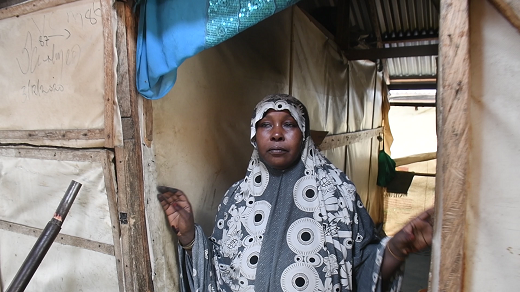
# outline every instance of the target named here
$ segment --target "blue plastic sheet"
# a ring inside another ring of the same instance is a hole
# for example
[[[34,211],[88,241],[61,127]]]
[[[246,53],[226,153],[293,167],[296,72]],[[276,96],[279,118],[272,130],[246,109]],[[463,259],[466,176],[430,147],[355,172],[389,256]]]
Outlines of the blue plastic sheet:
[[[139,2],[140,16],[138,31],[136,64],[137,68],[136,80],[137,88],[140,94],[149,99],[159,99],[168,93],[174,85],[177,75],[177,69],[183,61],[205,49],[215,46],[268,17],[294,4],[299,0],[190,0],[144,0]]]

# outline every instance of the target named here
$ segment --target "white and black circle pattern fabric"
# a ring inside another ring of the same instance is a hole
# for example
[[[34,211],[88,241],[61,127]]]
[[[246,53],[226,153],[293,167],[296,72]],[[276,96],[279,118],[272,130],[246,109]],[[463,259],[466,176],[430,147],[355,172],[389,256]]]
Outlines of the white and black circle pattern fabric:
[[[314,212],[319,206],[318,192],[316,184],[316,180],[314,176],[305,176],[299,179],[295,184],[293,191],[294,202],[299,209],[308,212]]]
[[[307,256],[316,254],[323,246],[325,240],[323,230],[321,225],[317,221],[312,218],[301,218],[292,223],[289,228],[287,234],[287,242],[290,249],[296,254]]]
[[[240,260],[240,264],[241,262],[240,269],[241,273],[248,279],[253,280],[255,279],[257,264],[258,266],[259,257],[261,246],[259,245],[253,245],[243,250]]]
[[[282,290],[286,292],[305,292],[318,291],[321,281],[319,277],[318,273],[314,267],[310,265],[303,263],[294,263],[287,267],[282,274],[280,281],[281,282]]]
[[[262,195],[268,184],[269,180],[269,175],[268,171],[266,167],[263,163],[258,163],[253,169],[250,174],[248,178],[249,188],[250,191],[253,196],[258,196]]]
[[[244,216],[245,221],[243,223],[249,234],[254,235],[259,235],[264,233],[268,221],[269,213],[270,215],[271,205],[266,201],[258,201],[253,203],[247,214]]]

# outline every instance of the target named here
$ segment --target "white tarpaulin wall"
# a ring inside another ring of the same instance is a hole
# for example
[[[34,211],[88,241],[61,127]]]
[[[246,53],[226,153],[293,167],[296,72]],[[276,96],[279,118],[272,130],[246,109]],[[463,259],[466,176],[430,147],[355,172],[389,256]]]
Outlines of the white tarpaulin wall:
[[[518,78],[520,74],[520,59],[518,54],[520,45],[520,34],[488,1],[478,0],[470,4],[471,76],[470,123],[471,128],[470,143],[467,209],[464,271],[464,291],[517,291],[520,283],[520,197],[518,193],[518,171],[520,152],[520,133],[517,128],[520,123],[520,97],[518,93]]]
[[[373,62],[365,61],[349,61],[339,54],[335,45],[315,27],[299,9],[294,9],[294,23],[293,74],[292,94],[304,102],[308,109],[311,121],[311,130],[328,131],[330,135],[372,129],[382,125],[382,113],[381,74],[376,72],[376,67]],[[367,206],[376,205],[374,210],[382,211],[382,193],[376,193],[378,141],[373,137],[347,146],[324,151],[325,155],[338,167],[343,170],[355,184],[360,195]],[[376,222],[381,223],[382,219],[377,213],[370,210],[371,215]]]
[[[29,143],[39,145],[53,145],[79,147],[96,147],[121,144],[121,130],[119,112],[113,86],[115,62],[107,48],[113,47],[113,40],[104,38],[114,34],[106,32],[115,29],[104,21],[110,16],[104,17],[100,0],[82,0],[49,8],[23,15],[0,20],[0,88],[2,92],[0,99],[0,138],[5,143]],[[39,134],[35,131],[42,131],[46,134]],[[115,141],[107,143],[105,139]]]
[[[155,289],[159,291],[176,290],[178,276],[173,236],[156,197],[155,185],[165,185],[181,189],[189,196],[196,219],[208,235],[212,231],[217,206],[228,187],[244,175],[252,150],[249,140],[249,124],[252,111],[257,102],[267,95],[275,93],[291,93],[307,105],[311,119],[311,130],[328,131],[333,134],[376,128],[381,125],[381,97],[380,74],[376,74],[375,64],[367,62],[348,62],[336,53],[335,49],[298,8],[290,8],[250,28],[216,47],[206,50],[187,60],[180,66],[176,83],[170,93],[161,99],[153,101],[154,123],[153,157],[143,163],[149,167],[145,174],[148,187],[146,205]],[[351,145],[347,151],[343,147],[326,151],[326,155],[339,167],[346,170],[356,184],[364,200],[369,202],[375,191],[377,168],[377,141],[375,137]]]
[[[1,287],[7,288],[24,261],[40,234],[52,217],[71,181],[74,180],[83,184],[64,222],[60,233],[28,285],[26,291],[119,291],[116,257],[120,256],[119,245],[113,242],[119,242],[117,213],[111,214],[111,210],[115,211],[115,186],[113,165],[111,164],[112,154],[104,150],[92,150],[78,151],[20,147],[0,147],[0,229],[0,271]]]

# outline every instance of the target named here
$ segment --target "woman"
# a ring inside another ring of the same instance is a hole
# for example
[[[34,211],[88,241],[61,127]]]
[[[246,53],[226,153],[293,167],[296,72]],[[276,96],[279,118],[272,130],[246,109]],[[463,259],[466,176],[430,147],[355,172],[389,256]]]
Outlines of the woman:
[[[431,216],[432,210],[428,210],[412,221],[392,238],[378,239],[374,233],[373,223],[362,203],[352,182],[317,150],[310,136],[309,121],[307,110],[301,102],[295,98],[284,94],[266,96],[256,107],[251,122],[251,140],[254,150],[244,179],[234,184],[226,193],[219,207],[212,235],[208,240],[199,226],[194,223],[192,211],[189,201],[183,192],[172,188],[160,187],[158,197],[165,213],[179,240],[179,256],[181,272],[181,289],[197,291],[381,291],[386,290],[399,291],[401,276],[400,267],[408,253],[420,250],[431,244],[432,232]]]

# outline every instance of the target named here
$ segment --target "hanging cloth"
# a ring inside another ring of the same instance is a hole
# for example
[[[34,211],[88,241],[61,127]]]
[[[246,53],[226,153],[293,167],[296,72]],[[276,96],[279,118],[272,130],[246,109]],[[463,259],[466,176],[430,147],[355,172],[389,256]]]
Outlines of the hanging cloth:
[[[140,94],[149,99],[159,99],[168,93],[175,83],[177,76],[177,68],[188,58],[195,55],[205,49],[213,47],[266,18],[298,2],[299,0],[205,0],[142,0],[137,3],[140,9],[140,15],[138,29],[136,56],[136,85]]]

